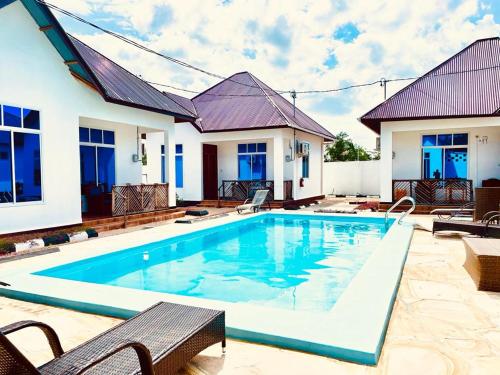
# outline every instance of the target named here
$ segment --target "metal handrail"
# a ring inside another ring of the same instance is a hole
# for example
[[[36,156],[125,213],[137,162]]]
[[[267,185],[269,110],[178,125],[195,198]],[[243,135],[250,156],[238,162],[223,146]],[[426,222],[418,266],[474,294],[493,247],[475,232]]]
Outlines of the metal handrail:
[[[408,200],[409,201],[411,202],[412,206],[409,210],[403,212],[399,218],[398,220],[398,224],[401,224],[402,220],[408,215],[412,213],[415,209],[416,208],[416,204],[415,199],[409,196],[405,196],[401,198],[388,209],[385,214],[385,221],[387,224],[389,213],[404,201]]]

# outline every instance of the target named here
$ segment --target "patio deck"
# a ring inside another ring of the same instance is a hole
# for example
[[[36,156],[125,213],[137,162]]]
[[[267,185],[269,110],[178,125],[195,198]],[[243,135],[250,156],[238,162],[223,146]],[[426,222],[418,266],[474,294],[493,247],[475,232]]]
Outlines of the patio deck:
[[[208,349],[194,359],[184,373],[189,374],[322,374],[423,374],[497,374],[500,367],[500,293],[477,292],[474,284],[462,266],[465,256],[464,246],[459,238],[432,237],[431,233],[416,231],[414,235],[381,357],[377,367],[367,367],[318,356],[271,347],[229,340],[226,357],[222,359],[218,345]],[[35,319],[49,323],[59,332],[65,350],[72,347],[116,324],[119,320],[3,298],[0,298],[0,325],[23,319]],[[29,330],[15,335],[16,341],[32,359],[40,363],[50,359],[50,351],[39,332]],[[414,216],[421,223],[429,225],[431,218],[427,216]]]

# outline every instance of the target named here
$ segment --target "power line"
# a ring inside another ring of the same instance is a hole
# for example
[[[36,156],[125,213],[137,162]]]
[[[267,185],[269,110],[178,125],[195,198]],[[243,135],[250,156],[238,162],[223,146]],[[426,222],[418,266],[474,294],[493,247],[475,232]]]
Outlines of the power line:
[[[170,56],[154,50],[144,45],[130,39],[122,35],[97,25],[71,12],[43,0],[35,0],[35,1],[59,12],[82,23],[86,24],[137,48],[165,59],[171,62],[221,80],[227,80],[240,85],[263,90],[266,94],[218,94],[204,93],[207,95],[222,97],[257,97],[278,95],[287,93],[295,95],[300,94],[332,93],[357,88],[372,86],[378,84],[382,85],[386,90],[386,83],[391,82],[414,80],[423,77],[407,77],[391,79],[382,78],[372,82],[350,85],[343,87],[331,89],[305,90],[300,91],[292,90],[269,90],[256,85],[250,85],[216,73],[211,72]],[[500,64],[496,66],[486,67],[460,71],[431,74],[424,76],[425,79],[441,76],[460,74],[479,71],[500,68]],[[145,80],[140,77],[139,78],[149,84],[165,87],[193,94],[198,94],[201,92],[177,87],[172,85]]]
[[[233,80],[229,77],[226,77],[222,75],[208,71],[183,61],[154,50],[146,46],[110,30],[106,29],[83,18],[71,12],[43,0],[34,0],[37,2],[47,6],[47,7],[87,25],[97,29],[104,33],[105,33],[119,39],[124,42],[149,53],[156,55],[176,64],[177,64],[186,68],[192,69],[212,77],[224,80],[228,80],[241,85],[253,88],[258,88],[258,86],[250,85]],[[287,91],[282,91],[281,93],[289,92]]]

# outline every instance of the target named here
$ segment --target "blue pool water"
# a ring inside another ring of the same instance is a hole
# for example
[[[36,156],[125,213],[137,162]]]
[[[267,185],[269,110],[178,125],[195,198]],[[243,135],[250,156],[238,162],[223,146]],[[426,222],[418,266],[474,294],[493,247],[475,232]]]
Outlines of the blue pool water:
[[[292,310],[319,311],[329,311],[388,230],[383,219],[276,214],[265,214],[240,221],[128,249],[118,251],[37,272],[35,274],[44,276],[189,296],[233,302],[242,302]]]

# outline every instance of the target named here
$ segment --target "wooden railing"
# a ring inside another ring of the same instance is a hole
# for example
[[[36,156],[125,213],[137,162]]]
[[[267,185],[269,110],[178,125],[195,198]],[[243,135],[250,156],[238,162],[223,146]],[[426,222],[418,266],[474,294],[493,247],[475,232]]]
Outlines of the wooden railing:
[[[115,185],[112,189],[112,216],[118,216],[127,215],[133,213],[142,213],[165,209],[169,209],[168,200],[168,184],[148,184],[132,185],[129,184],[125,185]]]
[[[406,195],[415,199],[417,204],[440,205],[453,205],[462,204],[473,201],[473,189],[472,180],[458,179],[448,179],[444,180],[438,179],[424,179],[418,180],[411,179],[407,180],[393,180],[392,198],[394,202]]]
[[[219,200],[242,201],[252,198],[257,190],[269,190],[269,192],[266,201],[274,201],[274,180],[223,180],[221,185],[219,188]],[[284,199],[287,200],[292,199],[293,191],[292,180],[286,180],[283,184]]]

